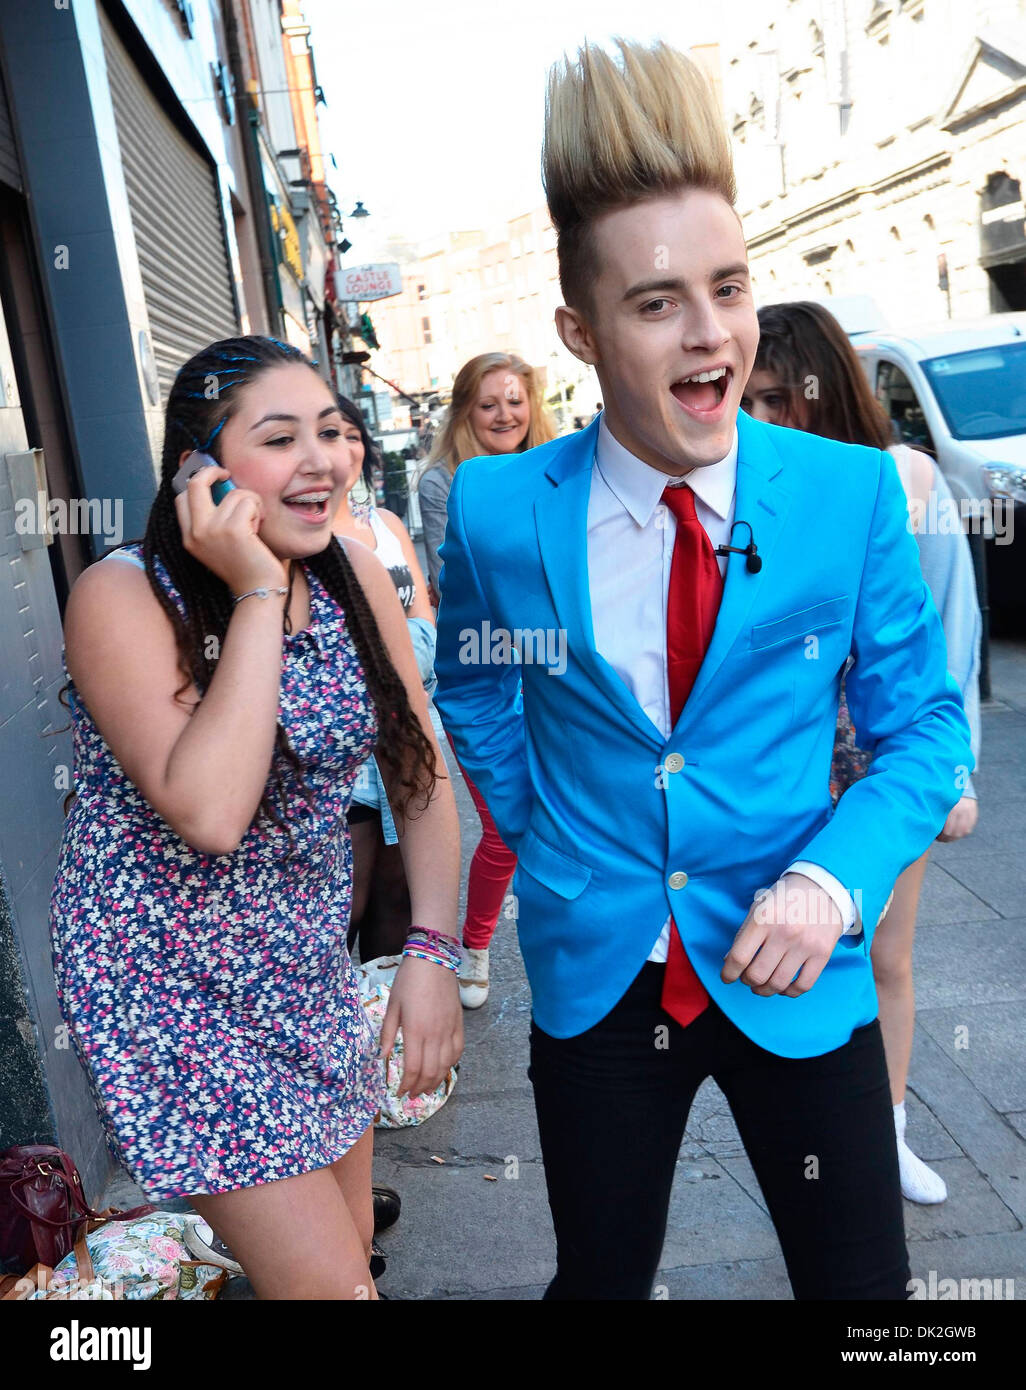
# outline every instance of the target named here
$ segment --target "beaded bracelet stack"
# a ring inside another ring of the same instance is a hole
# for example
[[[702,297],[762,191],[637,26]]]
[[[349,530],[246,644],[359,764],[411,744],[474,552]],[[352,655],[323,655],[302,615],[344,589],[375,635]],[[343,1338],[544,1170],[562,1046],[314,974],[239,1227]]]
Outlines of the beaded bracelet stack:
[[[404,957],[408,956],[429,961],[458,972],[462,962],[462,954],[459,941],[455,938],[444,935],[434,930],[412,926],[408,934],[405,946],[402,953]]]

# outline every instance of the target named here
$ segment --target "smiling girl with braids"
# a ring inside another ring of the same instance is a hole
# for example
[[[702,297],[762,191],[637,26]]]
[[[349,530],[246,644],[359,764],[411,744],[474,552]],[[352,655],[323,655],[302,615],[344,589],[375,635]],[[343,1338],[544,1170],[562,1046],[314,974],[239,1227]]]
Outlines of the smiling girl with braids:
[[[373,751],[398,815],[414,920],[424,944],[400,966],[381,1040],[387,1053],[401,1024],[406,1048],[404,1091],[432,1090],[462,1051],[461,1011],[453,964],[459,869],[458,824],[399,601],[386,571],[367,549],[332,537],[332,523],[350,465],[337,402],[310,362],[293,348],[264,337],[214,343],[182,367],[169,396],[160,482],[144,540],[91,567],[76,584],[66,615],[66,656],[78,792],[67,822],[52,902],[54,963],[62,1007],[115,1154],[152,1199],[186,1196],[241,1262],[260,1298],[349,1299],[375,1295],[370,1277],[372,1124],[382,1090],[382,1069],[345,946],[351,894],[351,852],[345,818],[357,769]],[[171,479],[196,447],[217,459],[174,498]],[[210,488],[230,475],[236,487],[216,506]]]

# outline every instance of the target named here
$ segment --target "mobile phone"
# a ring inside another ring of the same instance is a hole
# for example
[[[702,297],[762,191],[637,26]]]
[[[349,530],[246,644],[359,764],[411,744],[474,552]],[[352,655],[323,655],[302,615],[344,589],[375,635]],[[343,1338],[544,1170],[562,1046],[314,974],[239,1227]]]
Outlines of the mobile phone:
[[[176,496],[185,491],[191,478],[204,467],[221,467],[215,459],[197,449],[188,456],[172,481],[172,491]],[[211,495],[215,505],[220,503],[229,491],[235,489],[235,484],[229,479],[215,482],[211,489]]]

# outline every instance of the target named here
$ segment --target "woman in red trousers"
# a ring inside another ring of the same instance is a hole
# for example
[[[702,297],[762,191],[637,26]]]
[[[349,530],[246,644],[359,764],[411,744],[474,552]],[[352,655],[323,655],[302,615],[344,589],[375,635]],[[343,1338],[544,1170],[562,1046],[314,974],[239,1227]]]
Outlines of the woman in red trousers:
[[[539,374],[516,355],[494,352],[472,358],[460,369],[454,381],[451,406],[417,485],[431,589],[436,597],[441,563],[437,554],[445,536],[447,495],[457,467],[467,458],[524,451],[555,437],[556,429],[542,398]],[[482,797],[464,771],[465,781],[481,820],[482,836],[470,865],[466,918],[463,930],[463,960],[459,980],[461,1000],[465,1008],[479,1008],[487,999],[489,984],[489,947],[516,863],[516,857],[502,842]]]

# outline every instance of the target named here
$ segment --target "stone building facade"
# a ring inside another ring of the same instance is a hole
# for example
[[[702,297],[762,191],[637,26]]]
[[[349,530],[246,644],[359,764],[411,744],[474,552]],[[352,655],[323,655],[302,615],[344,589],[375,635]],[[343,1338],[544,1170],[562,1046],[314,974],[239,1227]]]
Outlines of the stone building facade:
[[[1026,3],[1022,0],[783,0],[769,7],[760,0],[736,0],[720,54],[724,111],[734,143],[739,195],[758,302],[870,295],[892,328],[1026,307],[1026,242],[1022,196],[1026,178]]]

